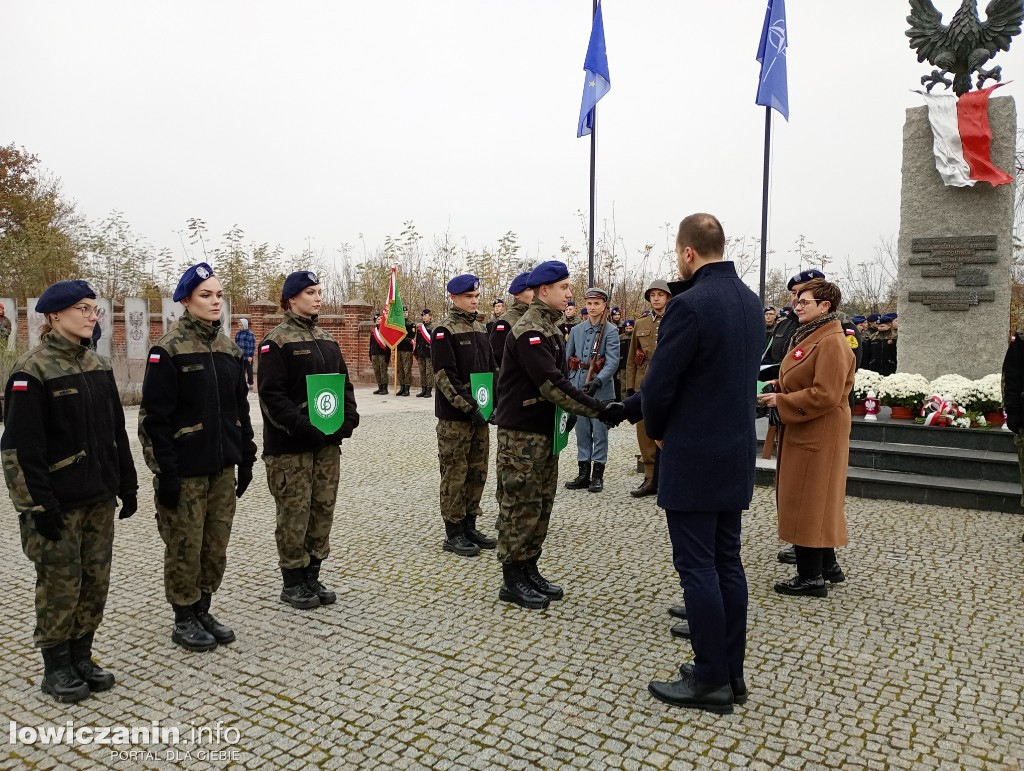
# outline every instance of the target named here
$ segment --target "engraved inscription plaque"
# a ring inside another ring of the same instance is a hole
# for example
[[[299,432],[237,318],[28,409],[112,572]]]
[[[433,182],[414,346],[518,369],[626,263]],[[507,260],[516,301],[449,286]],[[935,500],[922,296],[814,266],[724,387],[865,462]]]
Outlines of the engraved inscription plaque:
[[[993,235],[976,236],[921,238],[912,238],[909,265],[921,267],[922,278],[954,278],[954,285],[958,287],[980,287],[989,285],[989,276],[986,269],[968,266],[997,264],[999,260],[996,250],[998,245],[997,237]],[[924,291],[910,291],[908,297],[909,302],[922,302],[934,311],[967,311],[980,302],[994,302],[994,291],[974,291],[965,290],[948,292]]]

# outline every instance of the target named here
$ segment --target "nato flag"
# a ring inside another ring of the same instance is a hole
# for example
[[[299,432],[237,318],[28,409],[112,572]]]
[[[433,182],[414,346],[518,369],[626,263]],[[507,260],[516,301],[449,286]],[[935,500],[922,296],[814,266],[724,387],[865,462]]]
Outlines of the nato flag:
[[[592,133],[594,122],[594,110],[598,102],[610,89],[610,79],[601,6],[599,1],[593,20],[592,31],[584,63],[585,77],[578,129],[578,138]]]
[[[756,100],[756,104],[772,108],[778,112],[788,121],[789,113],[786,57],[787,59],[788,37],[785,12],[785,0],[769,0],[756,60],[762,65]]]

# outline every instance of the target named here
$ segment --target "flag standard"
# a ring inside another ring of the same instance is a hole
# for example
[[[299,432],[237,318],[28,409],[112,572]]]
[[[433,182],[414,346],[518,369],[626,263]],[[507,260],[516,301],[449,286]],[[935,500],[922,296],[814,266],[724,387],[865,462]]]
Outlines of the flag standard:
[[[388,295],[385,308],[379,328],[380,335],[388,346],[393,349],[406,337],[405,314],[397,283],[397,268],[392,267]]]
[[[578,127],[578,138],[591,134],[594,128],[594,110],[599,100],[610,91],[610,79],[601,7],[598,1],[594,15],[591,35],[584,63],[585,77]]]

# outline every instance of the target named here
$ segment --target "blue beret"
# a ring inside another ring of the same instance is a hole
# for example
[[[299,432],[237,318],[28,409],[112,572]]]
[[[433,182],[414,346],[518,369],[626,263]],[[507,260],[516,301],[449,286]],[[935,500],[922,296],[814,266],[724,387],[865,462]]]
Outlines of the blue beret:
[[[282,302],[296,296],[308,287],[318,285],[320,282],[316,273],[312,271],[304,270],[290,273],[285,280],[282,290],[281,300]]]
[[[209,278],[215,275],[213,270],[210,265],[204,262],[200,262],[187,269],[181,277],[173,294],[173,301],[178,302],[189,297],[198,285]]]
[[[492,307],[500,303],[504,305],[505,301],[503,298],[498,298],[492,301]]]
[[[857,324],[864,323],[868,319],[864,316],[858,315],[851,318],[852,323]]]
[[[793,307],[791,306],[784,306],[782,310],[788,313],[793,311]]]
[[[38,299],[35,307],[35,311],[43,314],[56,312],[70,307],[84,298],[96,299],[96,294],[89,284],[83,280],[66,280],[54,284],[47,288]]]
[[[432,316],[432,312],[429,308],[425,308],[421,311],[421,315],[431,314]]]
[[[565,263],[558,261],[546,261],[535,267],[530,273],[528,279],[528,287],[536,287],[561,281],[569,277],[569,270]]]
[[[810,269],[793,276],[789,280],[787,284],[787,290],[791,291],[795,285],[805,283],[813,279],[819,278],[823,279],[827,277],[825,275],[822,271],[814,269]]]
[[[869,322],[877,322],[880,318],[880,314],[876,313],[875,313],[868,315],[866,319]]]
[[[635,325],[635,321],[632,319],[627,319],[624,324],[625,327],[629,328],[633,328]]]
[[[621,309],[617,306],[613,306],[611,309],[611,313],[619,313]]]
[[[567,307],[576,307],[576,303],[573,301],[571,300],[567,302]]]
[[[446,288],[448,293],[452,295],[457,295],[474,291],[479,289],[479,281],[478,277],[472,274],[461,274],[451,279],[447,284]]]
[[[887,323],[891,324],[896,318],[896,314],[892,313],[888,313],[883,315],[878,319],[878,323]]]
[[[588,311],[586,307],[584,307],[581,312],[581,315],[586,316],[588,315]]]
[[[893,320],[896,320],[898,318],[898,314],[899,313],[893,312],[889,314],[887,314],[891,316]]]
[[[530,275],[529,271],[517,275],[508,288],[508,293],[513,296],[521,293],[529,288],[528,281]]]

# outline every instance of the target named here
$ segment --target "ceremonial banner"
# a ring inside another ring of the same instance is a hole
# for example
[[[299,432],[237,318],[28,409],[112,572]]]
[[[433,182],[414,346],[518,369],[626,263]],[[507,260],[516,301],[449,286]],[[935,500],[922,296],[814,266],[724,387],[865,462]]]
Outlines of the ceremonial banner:
[[[599,1],[593,18],[592,31],[584,62],[585,76],[578,127],[578,138],[592,134],[594,123],[594,110],[599,100],[610,91],[610,78],[601,6]]]
[[[788,121],[789,114],[787,65],[788,33],[784,0],[769,0],[756,59],[762,65],[755,103],[776,110]]]
[[[568,425],[570,414],[560,407],[556,406],[553,435],[552,455],[556,456],[568,445]]]
[[[168,297],[162,297],[161,304],[162,309],[161,313],[163,334],[166,334],[174,323],[178,320],[184,311],[184,307],[179,303]]]
[[[344,396],[346,375],[342,374],[319,374],[306,376],[307,386],[308,412],[310,423],[326,435],[332,434],[340,429],[344,421]]]
[[[404,310],[397,284],[397,268],[392,267],[387,302],[381,318],[380,327],[380,335],[386,342],[389,347],[393,349],[406,337],[405,316]]]
[[[147,300],[142,298],[126,298],[124,302],[124,309],[126,329],[126,351],[128,359],[146,360],[150,345],[149,334],[149,304]]]
[[[112,346],[114,329],[112,323],[112,300],[105,298],[97,298],[97,319],[96,323],[100,330],[100,337],[97,343],[97,353],[101,356],[109,359],[112,355]]]
[[[4,307],[6,318],[9,320],[11,325],[9,337],[5,346],[0,345],[0,348],[8,350],[14,350],[17,342],[18,321],[17,314],[17,304],[15,298],[0,298],[0,303]]]
[[[34,309],[39,298],[27,298],[27,314],[28,344],[31,349],[40,343],[40,329],[45,322],[45,314],[37,313]]]
[[[470,386],[473,396],[485,419],[489,419],[493,411],[493,373],[470,373]]]

